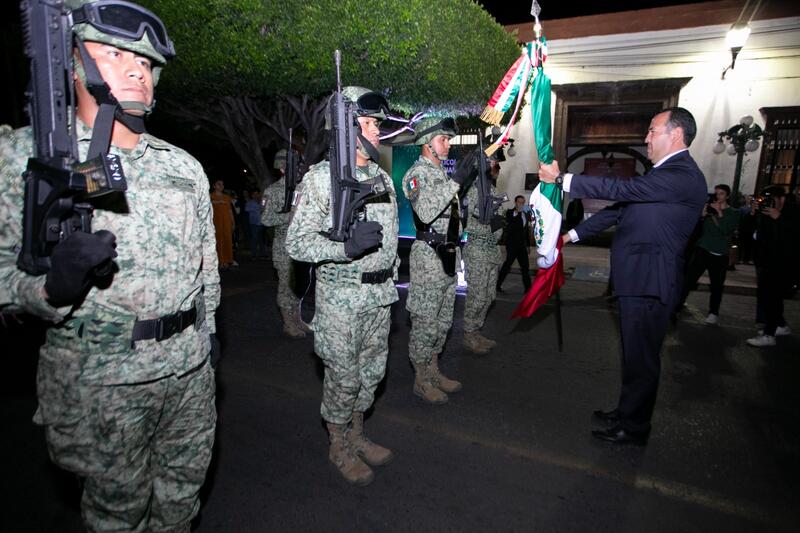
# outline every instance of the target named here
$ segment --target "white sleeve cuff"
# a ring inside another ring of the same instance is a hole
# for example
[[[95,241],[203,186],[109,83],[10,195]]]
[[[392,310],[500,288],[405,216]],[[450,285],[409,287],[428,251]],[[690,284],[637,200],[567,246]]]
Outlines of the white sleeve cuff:
[[[569,229],[568,234],[570,237],[571,242],[575,242],[579,241],[579,237],[577,233],[574,229]]]
[[[562,186],[562,190],[565,192],[569,192],[570,188],[571,181],[573,176],[573,173],[566,173],[564,176],[564,180]]]

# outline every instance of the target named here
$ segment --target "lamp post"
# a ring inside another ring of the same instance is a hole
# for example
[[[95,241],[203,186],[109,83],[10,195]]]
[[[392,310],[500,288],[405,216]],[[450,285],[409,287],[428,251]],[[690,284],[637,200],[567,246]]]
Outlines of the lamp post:
[[[759,145],[758,140],[764,135],[761,127],[754,123],[752,116],[748,115],[741,118],[739,123],[718,134],[718,140],[713,149],[714,153],[720,154],[726,150],[724,140],[725,139],[730,143],[727,148],[728,154],[737,156],[732,189],[733,200],[733,205],[738,207],[739,203],[739,186],[742,168],[744,151],[752,152],[758,149]]]

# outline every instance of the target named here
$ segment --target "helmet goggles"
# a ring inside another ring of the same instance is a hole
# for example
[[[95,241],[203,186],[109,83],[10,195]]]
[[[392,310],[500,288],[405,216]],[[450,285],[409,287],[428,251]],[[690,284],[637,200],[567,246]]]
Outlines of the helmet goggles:
[[[166,58],[172,58],[176,55],[173,43],[169,38],[163,22],[152,12],[138,5],[122,0],[99,0],[74,9],[71,13],[74,24],[87,23],[103,33],[131,41],[139,41],[146,31],[150,41],[158,52]]]
[[[378,118],[385,118],[389,112],[389,105],[386,99],[381,94],[374,92],[367,92],[356,99],[356,114],[359,116],[374,116]]]

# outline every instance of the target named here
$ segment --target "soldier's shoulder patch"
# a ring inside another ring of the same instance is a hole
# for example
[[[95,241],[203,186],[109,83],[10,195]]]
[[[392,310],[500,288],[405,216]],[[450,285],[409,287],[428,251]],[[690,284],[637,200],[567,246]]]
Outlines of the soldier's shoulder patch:
[[[406,182],[405,193],[409,200],[416,200],[419,194],[419,183],[416,177],[412,177]]]

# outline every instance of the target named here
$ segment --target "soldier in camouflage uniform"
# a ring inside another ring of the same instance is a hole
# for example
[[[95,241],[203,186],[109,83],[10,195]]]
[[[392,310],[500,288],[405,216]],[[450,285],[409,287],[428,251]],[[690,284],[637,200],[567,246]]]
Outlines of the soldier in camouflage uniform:
[[[412,246],[410,258],[410,279],[406,308],[411,313],[412,326],[409,343],[409,357],[415,370],[414,394],[433,405],[447,402],[447,394],[461,390],[461,383],[444,376],[438,368],[438,357],[442,350],[449,330],[452,325],[457,278],[452,274],[447,274],[435,249],[443,244],[446,236],[457,245],[462,230],[459,219],[458,194],[468,187],[467,169],[474,167],[474,153],[462,160],[450,179],[442,167],[442,162],[448,158],[450,139],[457,134],[453,120],[431,117],[421,120],[416,127],[415,143],[422,146],[421,156],[403,177],[403,191],[412,206],[417,228],[417,239]]]
[[[278,180],[264,190],[264,208],[261,221],[264,226],[273,227],[274,233],[272,244],[272,260],[278,276],[277,303],[282,317],[284,333],[293,338],[303,338],[310,329],[300,317],[299,308],[300,303],[298,298],[292,290],[293,274],[293,263],[286,250],[286,235],[294,207],[291,212],[281,213],[285,200],[285,174],[287,155],[287,150],[281,149],[275,156],[273,167],[279,171],[281,176]]]
[[[502,225],[492,233],[491,224],[482,224],[479,219],[479,197],[478,188],[474,183],[467,192],[468,217],[467,224],[468,238],[463,250],[467,285],[468,286],[464,313],[464,347],[475,353],[485,354],[495,346],[496,342],[485,337],[480,332],[489,309],[496,297],[496,286],[499,266],[502,261],[500,250],[497,243],[502,234]],[[499,170],[499,164],[496,158],[490,158],[492,182],[491,191],[493,197],[496,193],[494,183]]]
[[[120,157],[129,190],[115,199],[95,205],[92,227],[97,233],[75,232],[54,247],[48,275],[32,276],[15,267],[21,239],[24,192],[22,174],[34,148],[30,126],[0,136],[0,187],[4,191],[0,208],[0,311],[32,313],[52,323],[40,352],[37,380],[39,406],[33,420],[44,427],[50,456],[57,465],[77,474],[83,481],[82,516],[89,531],[187,531],[200,506],[198,494],[211,458],[216,419],[214,370],[208,363],[215,330],[214,314],[220,297],[216,250],[207,179],[200,164],[186,152],[148,134],[135,132],[116,118],[109,151]],[[174,53],[164,31],[159,39],[148,31],[137,40],[116,36],[84,23],[74,29],[125,113],[140,115],[151,107],[157,72]],[[85,70],[77,69],[77,142],[81,160],[86,157],[98,106],[85,85]],[[93,279],[94,267],[105,264],[115,257],[118,270],[111,278]],[[129,22],[144,14],[134,8],[125,9]],[[70,0],[66,4],[74,9],[93,2]],[[157,335],[160,325],[169,332]]]
[[[355,104],[362,137],[356,151],[356,179],[363,181],[373,179],[382,180],[388,192],[366,204],[365,218],[356,224],[352,233],[344,243],[331,240],[322,234],[332,228],[330,163],[325,161],[310,168],[304,177],[304,185],[299,204],[288,229],[287,250],[294,260],[316,263],[316,312],[312,323],[315,351],[325,364],[321,414],[327,425],[330,440],[329,459],[348,482],[366,486],[375,476],[368,465],[384,465],[394,457],[391,451],[370,441],[363,433],[364,413],[373,403],[375,389],[384,377],[388,353],[391,304],[399,299],[393,282],[397,272],[398,215],[396,196],[390,177],[371,158],[364,142],[376,145],[378,141],[378,121],[386,116],[388,105],[382,96],[361,87],[346,87],[341,90],[344,98]]]

